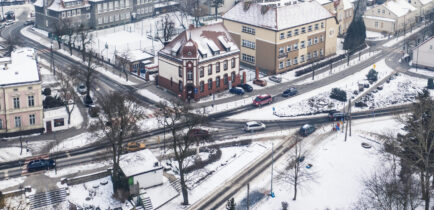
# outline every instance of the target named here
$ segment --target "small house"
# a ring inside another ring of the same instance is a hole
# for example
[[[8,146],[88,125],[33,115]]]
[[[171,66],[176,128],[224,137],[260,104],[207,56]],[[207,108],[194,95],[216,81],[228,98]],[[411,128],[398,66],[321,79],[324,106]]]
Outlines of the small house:
[[[153,63],[154,61],[154,56],[142,50],[133,50],[121,53],[116,53],[115,57],[115,61],[116,65],[122,67],[124,64],[126,69],[127,70],[140,76],[140,74],[144,74],[146,70],[145,71],[145,66]]]
[[[163,168],[161,164],[148,148],[137,152],[129,153],[122,155],[120,159],[119,165],[123,173],[128,180],[129,185],[131,194],[138,194],[139,189],[144,189],[149,188],[163,184]]]

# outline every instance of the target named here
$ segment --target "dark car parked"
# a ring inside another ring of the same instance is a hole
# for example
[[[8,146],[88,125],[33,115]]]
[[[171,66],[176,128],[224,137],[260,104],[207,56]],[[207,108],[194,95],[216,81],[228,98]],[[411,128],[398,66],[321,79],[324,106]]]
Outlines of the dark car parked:
[[[51,169],[55,167],[56,165],[55,161],[52,159],[36,159],[38,160],[33,160],[28,163],[27,168],[28,172],[31,172],[40,170]]]
[[[283,97],[287,97],[296,95],[298,92],[298,90],[296,88],[292,87],[288,89],[283,92],[282,95]]]
[[[95,106],[93,101],[91,97],[89,95],[85,95],[87,96],[84,96],[83,102],[86,107],[93,107]]]
[[[247,84],[241,84],[237,86],[240,87],[246,92],[252,92],[253,91],[253,87],[251,85]]]
[[[190,138],[191,137],[202,139],[206,139],[210,138],[210,135],[208,131],[203,129],[197,128],[192,128],[194,129],[189,130],[187,134]]]
[[[302,136],[307,136],[314,132],[316,129],[313,125],[309,124],[306,124],[304,125],[300,128],[299,133]]]
[[[244,90],[242,88],[238,87],[233,87],[228,91],[233,94],[242,95],[244,94]]]

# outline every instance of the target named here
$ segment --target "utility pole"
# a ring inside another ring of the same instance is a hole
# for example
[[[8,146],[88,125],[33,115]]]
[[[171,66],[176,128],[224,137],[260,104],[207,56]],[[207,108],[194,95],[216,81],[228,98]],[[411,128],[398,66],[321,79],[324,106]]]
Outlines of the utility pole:
[[[328,74],[332,74],[332,66],[333,62],[331,62],[330,65],[330,73]]]
[[[273,173],[274,157],[274,143],[272,143],[272,156],[271,171],[271,188],[270,195],[273,199],[274,198],[273,187]]]
[[[247,183],[247,193],[246,206],[247,210],[249,210],[249,192],[250,188],[249,187],[249,183]]]
[[[348,124],[345,128],[345,143],[347,139],[348,129]],[[349,113],[350,108],[351,104],[351,99],[349,99],[349,102],[348,109],[347,113]],[[344,121],[346,116],[345,113],[343,119],[344,117]]]
[[[351,116],[351,107],[352,109],[351,102],[351,98],[349,102],[350,103],[349,110],[349,125],[350,129],[349,136],[351,136],[351,129],[352,131],[351,126],[352,121]]]
[[[344,103],[343,111],[343,115],[344,117],[342,119],[342,129],[341,129],[343,134],[344,130],[345,120],[345,112],[346,100]]]

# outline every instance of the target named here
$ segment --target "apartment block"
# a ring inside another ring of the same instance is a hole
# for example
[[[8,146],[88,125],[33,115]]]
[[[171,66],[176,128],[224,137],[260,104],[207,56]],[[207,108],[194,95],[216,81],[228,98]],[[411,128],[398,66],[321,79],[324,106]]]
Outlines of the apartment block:
[[[43,123],[43,111],[41,89],[41,79],[38,68],[35,50],[30,48],[21,48],[12,52],[11,57],[3,58],[0,59],[0,129],[0,136],[15,136],[21,134],[42,133],[44,128]]]
[[[246,65],[254,67],[258,67],[261,71],[265,71],[269,74],[275,74],[291,70],[298,67],[335,54],[336,52],[336,40],[338,32],[338,24],[336,18],[326,9],[322,5],[315,1],[279,6],[273,6],[247,2],[237,4],[223,16],[223,23],[240,49],[241,53],[241,62]]]

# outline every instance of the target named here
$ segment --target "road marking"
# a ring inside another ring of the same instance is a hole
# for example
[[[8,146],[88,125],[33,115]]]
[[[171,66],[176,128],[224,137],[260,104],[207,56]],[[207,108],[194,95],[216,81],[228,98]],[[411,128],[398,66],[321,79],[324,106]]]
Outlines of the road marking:
[[[4,172],[4,176],[5,180],[8,180],[9,179],[8,170],[5,170]]]
[[[66,151],[66,154],[69,159],[71,156],[69,152],[70,151]]]

